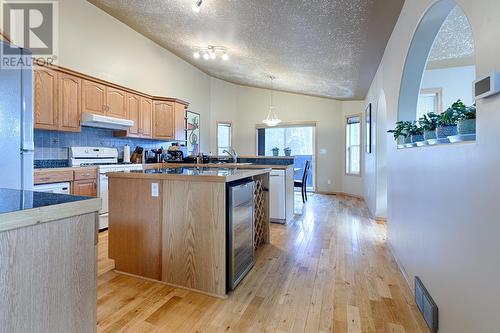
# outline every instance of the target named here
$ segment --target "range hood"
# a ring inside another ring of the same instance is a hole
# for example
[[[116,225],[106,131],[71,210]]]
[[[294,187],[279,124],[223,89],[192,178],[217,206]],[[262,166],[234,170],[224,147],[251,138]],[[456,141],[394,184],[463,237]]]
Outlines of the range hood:
[[[133,126],[134,126],[134,121],[130,120],[123,119],[105,116],[88,113],[82,113],[81,120],[81,126],[82,126],[111,129],[120,130],[126,130]]]

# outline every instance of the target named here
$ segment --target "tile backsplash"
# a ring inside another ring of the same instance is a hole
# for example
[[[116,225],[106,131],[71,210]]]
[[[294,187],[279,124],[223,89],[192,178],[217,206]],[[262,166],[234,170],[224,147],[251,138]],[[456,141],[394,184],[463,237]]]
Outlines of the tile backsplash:
[[[110,147],[119,149],[119,158],[123,158],[123,148],[125,144],[129,144],[132,152],[137,145],[147,149],[159,148],[162,147],[166,149],[170,144],[170,142],[161,141],[146,139],[129,138],[113,137],[113,130],[87,127],[82,127],[80,132],[76,133],[52,131],[38,130],[34,130],[35,160],[45,160],[68,159],[68,147],[75,146]]]

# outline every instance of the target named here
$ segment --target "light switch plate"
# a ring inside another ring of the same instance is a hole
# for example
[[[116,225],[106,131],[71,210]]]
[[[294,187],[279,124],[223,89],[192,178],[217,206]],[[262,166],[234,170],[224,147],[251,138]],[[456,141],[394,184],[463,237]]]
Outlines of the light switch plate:
[[[159,183],[152,183],[151,186],[151,193],[152,197],[159,197]]]
[[[326,155],[327,154],[327,150],[323,148],[324,149],[320,149],[319,152],[321,155]]]

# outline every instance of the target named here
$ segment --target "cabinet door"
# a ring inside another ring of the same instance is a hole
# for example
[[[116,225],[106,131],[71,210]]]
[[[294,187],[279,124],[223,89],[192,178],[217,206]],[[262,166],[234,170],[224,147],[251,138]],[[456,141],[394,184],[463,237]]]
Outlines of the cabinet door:
[[[73,184],[73,195],[86,196],[96,197],[97,195],[97,183],[95,179],[91,180],[82,180],[74,181]]]
[[[61,73],[59,75],[59,124],[60,130],[65,131],[80,132],[81,101],[81,79],[73,76]]]
[[[186,140],[186,114],[185,107],[183,104],[175,103],[175,134],[174,136],[175,140]]]
[[[142,136],[144,137],[151,138],[152,136],[152,132],[153,110],[153,103],[151,99],[146,99],[148,98],[141,97],[141,111],[140,109],[141,115],[141,124],[140,124]]]
[[[106,86],[86,80],[83,80],[82,87],[82,112],[86,112],[94,114],[105,115],[106,95]]]
[[[174,103],[168,102],[162,102],[158,101],[154,103],[154,133],[153,137],[160,139],[174,139]]]
[[[273,170],[270,174],[269,204],[270,213],[270,218],[274,220],[286,220],[285,201],[285,174],[284,170]]]
[[[40,129],[45,129],[54,130],[58,128],[58,101],[57,97],[58,89],[58,76],[57,72],[43,68],[37,68],[34,73],[34,127]]]
[[[141,105],[140,104],[140,97],[133,94],[127,93],[126,107],[127,109],[127,119],[134,121],[134,125],[128,130],[128,136],[139,136],[141,132],[140,129],[141,125],[140,112]]]
[[[125,118],[127,117],[126,102],[126,92],[115,88],[107,87],[106,90],[106,100],[107,110],[106,115],[112,117]]]

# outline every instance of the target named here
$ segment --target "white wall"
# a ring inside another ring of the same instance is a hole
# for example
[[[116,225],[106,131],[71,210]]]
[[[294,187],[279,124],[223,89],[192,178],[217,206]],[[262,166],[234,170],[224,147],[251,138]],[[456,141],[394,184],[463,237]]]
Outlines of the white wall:
[[[498,146],[500,139],[500,96],[486,100],[478,101],[477,141],[473,143],[398,150],[389,134],[384,134],[387,141],[388,208],[388,239],[391,247],[412,280],[415,275],[420,276],[439,307],[441,333],[497,332],[500,307],[499,263],[500,243],[497,238],[500,233],[500,179],[497,175],[500,158]],[[387,123],[392,127],[397,119],[398,101],[403,67],[412,37],[420,19],[435,0],[407,0],[388,45],[378,73],[370,90],[369,101],[384,91],[387,104]],[[478,77],[500,67],[500,44],[492,42],[496,40],[500,25],[498,18],[500,11],[500,2],[495,0],[459,0],[472,26],[476,40],[476,68]],[[385,129],[379,128],[378,136],[383,137]]]
[[[430,69],[425,71],[422,81],[422,89],[427,88],[442,88],[443,110],[445,110],[460,98],[466,105],[473,105],[473,97],[472,84],[475,79],[475,66],[462,66],[460,67],[455,67],[436,69]]]
[[[207,128],[211,125],[210,116],[210,77],[194,67],[91,4],[83,0],[65,0],[59,2],[59,53],[59,65],[121,85],[154,95],[180,98],[190,102],[190,110],[201,113],[201,128]],[[210,131],[201,131],[201,148],[204,152],[209,150],[210,142]]]

